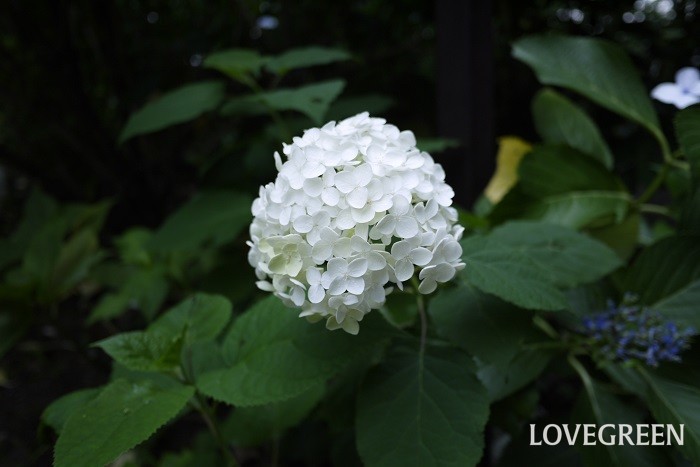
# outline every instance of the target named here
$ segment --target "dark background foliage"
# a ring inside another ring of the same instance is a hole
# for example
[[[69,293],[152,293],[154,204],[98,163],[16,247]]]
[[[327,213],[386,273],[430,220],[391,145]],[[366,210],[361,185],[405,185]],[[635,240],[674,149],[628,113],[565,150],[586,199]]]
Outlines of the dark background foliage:
[[[449,74],[438,74],[438,55],[460,62],[464,49],[438,41],[442,25],[435,21],[437,9],[459,9],[459,1],[430,2],[422,0],[330,2],[315,0],[277,1],[172,1],[10,0],[0,3],[0,231],[13,231],[31,187],[39,187],[61,202],[94,202],[108,198],[114,205],[100,234],[103,244],[133,225],[155,227],[199,187],[224,187],[252,193],[272,176],[272,147],[255,143],[268,124],[263,118],[229,119],[206,115],[192,122],[118,144],[118,136],[129,115],[150,99],[183,84],[216,76],[214,71],[201,68],[203,57],[213,51],[233,47],[250,47],[265,53],[278,53],[297,46],[320,45],[345,48],[354,60],[317,69],[296,71],[284,79],[294,85],[326,77],[343,77],[348,83],[343,96],[382,95],[394,102],[383,116],[401,128],[411,128],[421,137],[445,134],[437,116],[448,103],[437,99],[439,83],[451,80]],[[486,93],[493,101],[493,121],[481,147],[495,148],[495,135],[513,134],[532,139],[536,136],[530,119],[530,100],[539,86],[530,70],[510,57],[510,42],[523,35],[538,32],[558,32],[608,38],[622,45],[632,56],[648,88],[661,81],[669,81],[680,66],[700,66],[700,28],[694,0],[626,1],[496,1],[490,2],[491,36],[472,42],[472,47],[489,47],[493,80],[474,80],[469,91]],[[82,333],[82,321],[94,303],[74,297],[52,307],[35,306],[52,319],[38,320],[22,343],[4,356],[0,364],[0,463],[7,465],[49,463],[51,439],[45,432],[36,437],[37,418],[47,403],[64,392],[105,382],[109,370],[108,361],[88,344],[112,332],[101,323]],[[632,186],[646,182],[651,174],[637,169],[657,157],[649,138],[639,128],[596,106],[586,108],[598,122],[617,157],[616,170]],[[493,161],[493,151],[469,152],[474,141],[462,141],[463,145],[442,157],[469,160]],[[461,199],[474,201],[471,193],[465,194],[459,172],[447,175]],[[673,109],[659,106],[665,128],[670,128]],[[126,329],[140,326],[138,316],[124,316]],[[274,29],[261,29],[261,18],[278,22]],[[228,86],[232,95],[245,90],[232,81]],[[456,113],[454,118],[468,120],[469,116]],[[81,336],[78,342],[60,336]],[[480,177],[487,179],[491,170],[484,170]],[[186,434],[174,433],[171,441]]]

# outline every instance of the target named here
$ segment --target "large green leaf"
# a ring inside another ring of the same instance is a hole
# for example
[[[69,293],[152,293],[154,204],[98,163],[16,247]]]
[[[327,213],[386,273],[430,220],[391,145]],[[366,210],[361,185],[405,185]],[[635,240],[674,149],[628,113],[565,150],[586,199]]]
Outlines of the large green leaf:
[[[174,336],[178,335],[184,331],[185,335],[185,341],[189,343],[204,340],[210,340],[216,338],[229,321],[232,313],[232,305],[224,296],[198,293],[184,300],[163,314],[149,326],[148,331]]]
[[[676,135],[681,148],[684,154],[691,164],[691,170],[696,181],[700,184],[700,109],[697,105],[678,112],[675,121]]]
[[[700,236],[690,235],[667,237],[666,238],[646,248],[631,266],[623,282],[624,290],[635,293],[643,304],[652,305],[683,290],[696,280],[700,279]]]
[[[462,241],[466,266],[461,275],[469,282],[484,291],[527,309],[560,310],[566,307],[564,296],[556,287],[571,287],[577,284],[594,281],[618,267],[621,263],[614,252],[600,243],[570,229],[546,223],[518,221],[502,225],[487,236],[474,236]]]
[[[294,110],[302,113],[307,116],[317,124],[322,124],[326,113],[330,105],[340,94],[345,86],[345,80],[330,80],[311,84],[292,89],[280,89],[260,94],[257,98],[270,107],[277,110]]]
[[[298,424],[304,419],[323,396],[325,391],[324,384],[318,384],[301,394],[291,399],[263,406],[247,407],[238,407],[227,419],[222,430],[225,436],[233,441],[234,445],[242,447],[257,446],[271,439],[278,439],[286,429]]]
[[[524,207],[519,217],[538,220],[576,229],[580,229],[588,227],[599,227],[622,222],[626,217],[631,205],[632,199],[628,194],[620,192],[585,191],[583,192],[574,192],[552,196],[536,201]]]
[[[329,120],[341,120],[366,111],[375,116],[381,115],[394,105],[394,100],[387,96],[380,94],[364,94],[348,97],[341,97],[331,104],[325,117]]]
[[[691,326],[696,330],[700,330],[700,309],[697,307],[700,302],[700,279],[697,279],[660,300],[652,305],[652,308],[659,311],[666,317],[681,325]]]
[[[507,364],[521,348],[521,344],[527,339],[538,336],[532,325],[532,314],[525,310],[520,309],[491,295],[484,294],[468,284],[461,284],[457,287],[445,290],[430,301],[428,310],[436,331],[439,335],[484,361],[502,365]]]
[[[322,65],[339,61],[344,61],[351,58],[350,54],[343,50],[316,46],[293,49],[269,59],[264,67],[277,74],[282,75],[293,69]]]
[[[174,382],[167,384],[146,381],[137,383],[123,380],[117,380],[107,385],[95,399],[76,410],[65,423],[56,444],[54,462],[55,467],[74,467],[103,465],[113,460],[120,454],[147,439],[159,428],[177,415],[194,393],[194,388]]]
[[[678,448],[696,465],[700,465],[700,391],[697,387],[679,383],[659,376],[644,369],[639,369],[640,372],[647,383],[646,398],[652,413],[658,422],[673,425],[676,430],[680,430],[680,425],[684,425],[684,444]],[[677,443],[673,439],[674,446]]]
[[[247,195],[232,191],[215,191],[203,192],[196,195],[171,215],[158,230],[151,239],[150,246],[154,251],[168,252],[184,250],[193,250],[210,241],[215,246],[220,246],[234,239],[251,221],[250,207],[253,200]]]
[[[256,51],[249,49],[229,49],[210,54],[204,59],[203,66],[206,68],[212,68],[217,70],[242,83],[250,86],[254,84],[254,77],[258,75],[262,67],[269,59],[269,57],[262,56]]]
[[[520,187],[527,194],[539,199],[579,191],[619,191],[624,185],[598,161],[578,151],[565,146],[542,145],[534,147],[528,155],[521,162],[518,169]]]
[[[536,379],[548,365],[554,355],[551,350],[547,351],[540,349],[525,349],[517,353],[513,359],[503,364],[497,364],[478,361],[478,367],[477,376],[487,390],[490,401],[496,401],[505,398],[526,386]]]
[[[614,425],[627,424],[632,426],[631,439],[636,439],[636,425],[644,422],[645,412],[630,404],[624,402],[610,390],[600,383],[586,376],[584,383],[584,388],[573,410],[570,428],[580,424],[593,424],[600,427],[606,424]],[[619,435],[613,430],[607,430],[601,439],[613,444],[608,446],[600,442],[593,446],[582,446],[583,427],[580,428],[577,445],[586,465],[605,465],[625,467],[660,467],[671,464],[659,448],[650,446],[635,446],[627,444],[620,445]],[[609,436],[616,436],[615,440]]]
[[[42,422],[54,429],[56,433],[60,433],[66,421],[76,410],[85,405],[97,397],[102,388],[88,388],[69,393],[53,401],[43,412],[41,418]]]
[[[597,103],[644,126],[658,137],[660,133],[658,120],[647,92],[634,66],[622,48],[615,44],[601,39],[548,35],[526,37],[514,42],[513,55],[533,68],[542,83],[564,87],[578,92]]]
[[[171,335],[153,332],[139,331],[133,331],[119,334],[97,342],[93,345],[101,348],[115,360],[126,368],[137,371],[158,371],[173,372],[180,364],[180,354],[182,346],[182,334]]]
[[[608,169],[612,168],[613,162],[613,157],[608,146],[595,123],[581,108],[562,95],[551,89],[544,89],[537,94],[533,100],[532,107],[534,122],[538,132],[545,142],[556,144],[566,144],[599,161]]]
[[[131,115],[119,137],[120,142],[141,134],[151,133],[173,125],[189,121],[219,106],[224,96],[224,83],[217,81],[206,81],[198,83],[189,84],[161,96]]]
[[[205,373],[197,378],[197,387],[204,393],[219,400],[241,406],[259,405],[285,400],[300,394],[331,377],[356,360],[370,355],[381,345],[391,332],[378,313],[371,313],[362,321],[359,335],[354,336],[341,332],[330,332],[319,324],[314,325],[298,317],[298,311],[286,307],[273,295],[258,303],[236,320],[224,343],[224,353],[225,367]]]
[[[362,459],[367,466],[458,466],[463,467],[477,464],[482,455],[483,445],[483,430],[488,417],[488,400],[484,389],[475,376],[473,364],[467,355],[453,349],[428,348],[423,355],[414,350],[397,350],[376,368],[369,372],[362,385],[357,404],[356,428],[357,446]]]

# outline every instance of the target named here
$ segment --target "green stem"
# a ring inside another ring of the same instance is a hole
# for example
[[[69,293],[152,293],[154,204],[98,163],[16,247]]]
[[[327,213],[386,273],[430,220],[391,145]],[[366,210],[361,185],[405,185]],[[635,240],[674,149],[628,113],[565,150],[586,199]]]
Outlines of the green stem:
[[[215,440],[227,463],[231,467],[237,467],[238,463],[228,446],[222,434],[215,416],[211,412],[209,406],[198,392],[195,396],[197,403],[193,405],[201,415],[204,421]]]
[[[414,276],[412,279],[412,284],[415,291],[416,297],[417,307],[420,319],[421,324],[420,347],[420,355],[423,356],[426,342],[427,332],[427,319],[425,307],[425,301],[423,296],[418,290],[418,281]]]
[[[543,318],[539,315],[535,315],[533,318],[533,323],[539,328],[546,334],[553,339],[559,339],[559,333]]]
[[[267,108],[268,112],[277,125],[282,137],[286,141],[291,141],[292,136],[290,131],[280,114],[276,109],[263,100],[261,99],[262,103]],[[263,88],[252,78],[249,83],[247,83],[250,88],[255,94],[259,96],[265,92]]]
[[[639,207],[640,212],[645,213],[656,214],[665,216],[669,217],[673,217],[669,208],[665,206],[658,205],[652,204],[641,204]]]
[[[636,204],[639,205],[646,203],[655,193],[662,185],[667,175],[670,166],[668,161],[665,162],[658,174],[647,188],[637,200],[636,199]]]

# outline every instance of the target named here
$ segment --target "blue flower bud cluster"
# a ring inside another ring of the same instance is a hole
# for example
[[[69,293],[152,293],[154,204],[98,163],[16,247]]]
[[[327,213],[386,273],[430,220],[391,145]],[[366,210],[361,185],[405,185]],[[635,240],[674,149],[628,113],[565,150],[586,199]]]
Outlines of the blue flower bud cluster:
[[[655,368],[662,361],[680,362],[680,353],[690,346],[690,339],[697,331],[691,327],[680,328],[672,321],[665,319],[658,311],[636,304],[636,297],[627,294],[618,306],[609,299],[607,311],[583,318],[583,333],[588,335],[595,352],[607,359],[624,362],[632,360],[641,361]]]

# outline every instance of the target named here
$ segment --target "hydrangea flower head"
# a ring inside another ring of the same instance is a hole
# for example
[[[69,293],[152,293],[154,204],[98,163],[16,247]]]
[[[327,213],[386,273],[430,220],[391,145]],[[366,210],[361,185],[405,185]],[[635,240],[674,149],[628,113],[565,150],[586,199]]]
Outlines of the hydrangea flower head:
[[[675,76],[675,83],[662,83],[658,85],[652,90],[651,95],[653,98],[667,104],[672,104],[681,109],[700,102],[700,70],[690,67],[686,67],[679,70]]]
[[[253,221],[250,227],[249,262],[255,269],[260,289],[272,292],[287,304],[301,309],[300,316],[315,321],[325,318],[327,329],[342,329],[354,335],[359,331],[359,323],[365,314],[382,306],[394,287],[403,288],[403,283],[414,278],[420,281],[418,291],[425,294],[433,292],[439,283],[450,281],[465,264],[461,261],[462,249],[458,242],[464,229],[457,224],[457,211],[451,206],[454,192],[445,182],[445,172],[428,153],[418,150],[413,132],[403,131],[381,119],[363,113],[337,123],[330,122],[321,128],[312,128],[283,147],[284,161],[278,153],[274,155],[278,174],[275,181],[260,188],[259,196],[252,205]]]
[[[697,332],[691,328],[679,328],[673,321],[665,320],[659,312],[636,304],[636,296],[626,295],[619,307],[609,300],[608,310],[583,319],[583,330],[590,338],[595,351],[607,359],[624,362],[632,360],[639,360],[654,368],[662,361],[680,362],[680,353],[690,346],[690,337]]]

